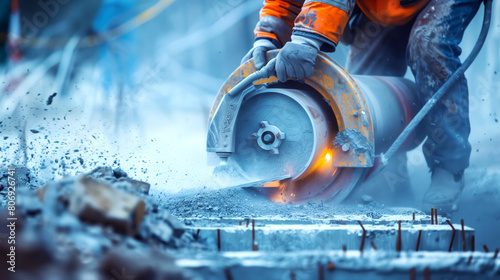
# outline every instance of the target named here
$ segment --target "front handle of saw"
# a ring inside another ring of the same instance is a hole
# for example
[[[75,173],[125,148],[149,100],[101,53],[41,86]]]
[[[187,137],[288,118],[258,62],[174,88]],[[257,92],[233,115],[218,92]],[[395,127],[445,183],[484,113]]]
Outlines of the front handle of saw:
[[[251,74],[245,78],[228,92],[228,95],[233,97],[239,94],[246,88],[252,84],[256,81],[263,79],[267,79],[275,75],[275,62],[276,58],[272,58],[263,68]]]

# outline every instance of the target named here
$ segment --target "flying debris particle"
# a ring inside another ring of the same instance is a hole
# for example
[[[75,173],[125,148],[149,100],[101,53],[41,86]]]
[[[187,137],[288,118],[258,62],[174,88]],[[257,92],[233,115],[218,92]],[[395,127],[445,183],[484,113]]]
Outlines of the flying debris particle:
[[[53,99],[57,94],[55,91],[54,93],[50,95],[47,101],[47,106],[51,105],[53,101]]]
[[[39,131],[34,129],[30,129],[31,132],[35,134],[39,133]]]

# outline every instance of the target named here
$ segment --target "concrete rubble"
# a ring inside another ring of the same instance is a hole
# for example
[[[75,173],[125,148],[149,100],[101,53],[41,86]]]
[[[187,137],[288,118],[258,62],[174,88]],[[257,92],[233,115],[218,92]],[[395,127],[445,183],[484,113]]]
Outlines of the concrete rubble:
[[[199,279],[197,275],[175,264],[171,251],[191,248],[197,249],[202,248],[179,220],[163,209],[159,209],[158,204],[149,194],[149,184],[130,178],[120,169],[113,169],[109,167],[99,167],[88,173],[52,182],[40,188],[34,184],[20,184],[16,192],[17,196],[16,215],[17,219],[16,274],[11,274],[6,270],[0,270],[0,279],[116,279]],[[0,261],[4,264],[9,248],[7,242],[0,241]],[[18,177],[27,182],[31,181],[29,171],[17,167]],[[2,205],[6,202],[5,180],[1,178]],[[7,229],[0,228],[0,240],[7,236]],[[2,211],[1,216],[2,220],[6,219],[8,211]]]
[[[118,189],[112,187],[108,184],[94,179],[88,176],[82,176],[76,182],[72,189],[69,199],[69,212],[80,218],[83,221],[112,226],[116,231],[131,235],[136,234],[143,219],[145,208],[145,204],[143,200],[137,196],[131,195]]]

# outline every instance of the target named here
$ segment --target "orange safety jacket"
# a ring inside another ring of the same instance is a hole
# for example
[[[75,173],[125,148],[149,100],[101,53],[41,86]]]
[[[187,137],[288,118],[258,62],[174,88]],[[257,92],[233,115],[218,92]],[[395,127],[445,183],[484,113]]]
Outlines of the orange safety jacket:
[[[265,0],[264,5],[260,12],[260,20],[254,31],[256,39],[266,38],[271,40],[279,47],[283,46],[290,38],[291,34],[302,35],[317,39],[323,42],[322,51],[333,51],[339,41],[343,31],[356,4],[369,19],[383,26],[387,27],[407,24],[430,0],[324,0]]]

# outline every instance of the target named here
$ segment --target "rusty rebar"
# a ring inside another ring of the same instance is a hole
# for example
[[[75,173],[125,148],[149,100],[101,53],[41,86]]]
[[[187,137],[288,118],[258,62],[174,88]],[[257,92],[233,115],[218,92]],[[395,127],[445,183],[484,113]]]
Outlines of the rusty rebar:
[[[437,209],[434,209],[435,220],[434,218],[435,222],[435,224],[438,225],[439,224],[438,221]]]
[[[321,280],[325,280],[324,268],[322,264],[320,263],[318,263],[318,279]]]
[[[464,221],[465,220],[461,219],[461,225],[462,235],[461,233],[462,237],[462,243],[463,243],[462,245],[464,253],[466,250],[465,233],[464,226]]]
[[[221,236],[220,229],[217,229],[217,245],[218,251],[221,251]]]
[[[455,228],[454,227],[450,221],[448,219],[447,222],[450,226],[452,229],[452,235],[449,247],[449,250],[447,251],[451,252],[453,243],[454,241],[455,236],[456,232]]]
[[[240,222],[239,220],[239,226],[243,225],[242,224],[241,220]]]
[[[471,263],[473,256],[472,254],[471,256],[469,256],[467,264],[468,265]]]
[[[226,267],[224,270],[225,275],[226,279],[227,280],[233,280],[233,279],[230,269]]]
[[[250,226],[249,225],[249,219],[247,219],[246,222],[246,227]]]
[[[372,240],[370,243],[373,249],[376,250],[377,250],[377,248],[374,242]]]
[[[400,252],[402,248],[401,233],[401,220],[399,220],[398,223],[398,233],[396,247],[396,251],[399,252]]]
[[[415,220],[415,213],[414,211],[412,216],[413,220]]]
[[[427,266],[424,270],[424,279],[426,280],[430,280],[430,268],[428,267]]]
[[[494,259],[496,259],[499,253],[499,249],[497,248],[495,251],[493,258]]]
[[[255,243],[255,220],[252,220],[252,250],[254,251],[258,251],[258,248],[256,244]]]
[[[342,247],[342,249],[344,253],[345,256],[347,249],[347,248],[345,244],[343,244]]]
[[[363,225],[362,226],[362,222],[358,220],[358,222],[361,227],[363,232],[360,248],[359,250],[362,255],[364,247],[366,236],[366,231]]]
[[[416,251],[419,251],[420,242],[422,233],[422,230],[419,230],[417,241],[416,247]]]
[[[410,276],[410,280],[416,280],[416,270],[415,268],[411,268],[409,271]]]
[[[196,237],[197,238],[198,238],[200,234],[200,231],[202,230],[198,229],[197,228]]]
[[[330,260],[327,264],[327,268],[329,271],[333,271],[335,268],[335,264],[331,261]]]
[[[489,249],[485,243],[483,246],[484,251],[487,253],[491,252],[489,250]]]
[[[475,250],[475,235],[472,235],[471,242],[471,251],[474,252]]]
[[[434,222],[434,208],[431,208],[431,223],[433,226]]]

